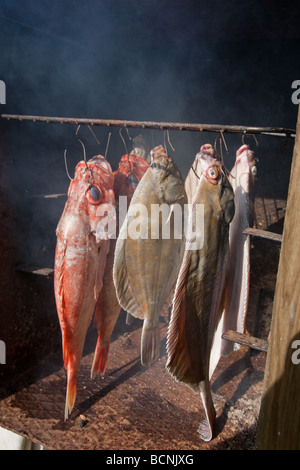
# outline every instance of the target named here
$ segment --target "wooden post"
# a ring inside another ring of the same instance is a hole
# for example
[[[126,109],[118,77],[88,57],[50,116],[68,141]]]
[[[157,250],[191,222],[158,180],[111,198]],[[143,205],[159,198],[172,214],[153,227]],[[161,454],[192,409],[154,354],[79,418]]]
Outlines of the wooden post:
[[[263,392],[257,432],[257,448],[263,450],[300,450],[300,106],[299,108],[296,135],[287,201],[287,206],[277,278],[269,344],[266,363]]]

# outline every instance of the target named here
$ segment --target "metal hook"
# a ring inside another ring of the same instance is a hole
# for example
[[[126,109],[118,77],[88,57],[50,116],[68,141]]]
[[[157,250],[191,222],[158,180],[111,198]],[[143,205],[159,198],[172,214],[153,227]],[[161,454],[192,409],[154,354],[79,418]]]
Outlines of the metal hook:
[[[90,126],[89,125],[87,126],[97,142],[101,147],[101,144],[96,135]]]
[[[87,125],[88,128],[98,144],[101,146],[101,144],[99,140],[96,135],[92,129],[90,125]],[[77,136],[80,128],[81,126],[82,125],[78,125],[77,130],[76,128],[75,136]]]
[[[218,132],[217,134],[214,142],[214,150],[216,154],[217,152],[217,148],[216,148],[218,136]]]
[[[191,167],[195,175],[199,180],[200,178],[196,172],[193,166],[193,164]]]
[[[85,147],[83,143],[80,139],[77,139],[81,144],[83,148],[84,156],[84,160],[86,167],[86,168],[90,173],[90,183],[92,183],[92,177],[93,173],[91,168],[88,165],[86,159],[86,152]]]
[[[224,135],[223,131],[220,131],[221,136],[224,144],[225,149],[227,152],[228,154],[228,149]]]
[[[221,135],[224,146],[227,153],[228,153],[228,149],[225,138],[223,132],[224,131],[219,131],[221,132],[218,132],[216,138],[215,137],[214,148],[215,152],[218,153],[216,148],[216,144],[218,137],[219,134]],[[220,151],[222,159],[223,162],[222,152],[221,140],[221,138],[220,141]]]
[[[220,154],[221,160],[224,166],[223,152],[222,147],[222,140],[220,137],[219,141],[220,147]]]
[[[111,131],[108,136],[107,145],[106,143],[105,157],[103,158],[107,159],[107,154],[110,141],[111,133]]]
[[[255,141],[257,148],[258,146],[258,142],[256,136],[253,134],[249,134],[247,135],[252,136]],[[245,144],[245,134],[243,134],[242,137],[242,142],[244,146]]]
[[[84,156],[84,161],[86,165],[87,169],[88,167],[86,160],[86,152],[85,147],[83,143],[80,139],[77,139],[81,144],[83,148]]]
[[[170,141],[169,130],[166,131],[167,133],[168,142],[172,150],[175,152],[175,150]]]
[[[129,155],[126,144],[125,140],[122,134],[122,128],[119,129],[119,134],[123,142],[125,149],[125,150],[127,157],[130,169],[131,174],[132,172],[132,168],[130,160]]]
[[[128,152],[125,140],[122,134],[122,128],[119,129],[119,134],[123,142],[126,154],[128,155]]]
[[[71,181],[72,179],[70,175],[68,169],[66,156],[67,150],[66,148],[64,152],[64,157],[65,167],[67,175],[68,176]]]
[[[130,135],[129,132],[128,128],[127,127],[125,128],[129,139],[131,142],[133,140]]]

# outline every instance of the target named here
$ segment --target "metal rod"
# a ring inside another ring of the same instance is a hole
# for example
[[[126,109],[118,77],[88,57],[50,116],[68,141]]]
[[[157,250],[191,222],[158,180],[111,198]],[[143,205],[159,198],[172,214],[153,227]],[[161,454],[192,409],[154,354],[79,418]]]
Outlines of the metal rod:
[[[211,132],[219,133],[227,132],[227,133],[250,134],[263,134],[281,137],[295,137],[295,130],[275,127],[258,127],[231,125],[207,124],[188,123],[168,122],[139,121],[104,119],[73,118],[63,117],[32,116],[28,115],[24,115],[2,114],[1,117],[8,120],[12,119],[22,121],[26,121],[67,124],[80,125],[93,125],[109,127],[141,128],[148,129],[182,131]]]
[[[48,277],[54,273],[54,269],[52,268],[43,268],[34,266],[24,265],[20,265],[15,267],[17,272],[28,273],[36,275],[44,276]]]
[[[272,232],[258,229],[252,228],[247,228],[242,232],[245,234],[256,236],[263,238],[264,238],[279,242],[282,242],[282,236],[283,235]]]

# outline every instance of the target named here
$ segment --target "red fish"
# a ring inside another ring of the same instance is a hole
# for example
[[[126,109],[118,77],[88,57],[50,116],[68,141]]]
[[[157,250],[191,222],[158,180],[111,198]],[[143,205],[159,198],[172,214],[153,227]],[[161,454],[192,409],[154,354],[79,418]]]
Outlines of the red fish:
[[[138,156],[129,154],[129,156],[127,155],[123,155],[119,163],[119,168],[114,173],[115,181],[114,185],[114,189],[116,196],[116,202],[118,203],[118,196],[127,196],[127,207],[129,206],[131,199],[140,179],[141,179],[149,166],[149,163],[142,158]]]
[[[103,205],[108,204],[113,207],[115,203],[113,188],[114,177],[109,163],[101,156],[97,156],[86,162],[82,161],[77,164],[74,177],[71,181],[68,192],[68,199],[56,230],[57,240],[54,269],[54,285],[56,305],[62,334],[62,344],[64,365],[67,371],[67,388],[65,408],[65,420],[73,408],[76,397],[77,378],[86,335],[102,285],[106,260],[110,245],[109,233],[105,239],[99,237],[97,226],[103,218],[99,213],[99,208]]]
[[[103,279],[103,288],[97,302],[94,319],[95,325],[98,331],[98,338],[91,373],[92,378],[99,372],[104,375],[107,363],[110,340],[112,333],[121,310],[121,307],[116,296],[113,280],[113,267],[116,239],[111,239],[110,249],[107,258],[107,262]],[[138,183],[149,166],[147,162],[140,157],[132,155],[123,155],[119,163],[119,168],[114,173],[114,190],[117,208],[118,206],[119,196],[127,196],[127,209]],[[117,218],[117,234],[119,223]]]

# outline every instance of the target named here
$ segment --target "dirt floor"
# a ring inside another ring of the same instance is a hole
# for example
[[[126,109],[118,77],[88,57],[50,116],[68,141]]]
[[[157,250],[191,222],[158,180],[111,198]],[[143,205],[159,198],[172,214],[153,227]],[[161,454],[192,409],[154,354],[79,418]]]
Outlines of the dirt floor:
[[[209,449],[254,449],[256,422],[259,410],[265,353],[251,353],[240,350],[233,353],[230,362],[222,361],[212,381],[217,417],[215,437],[210,443],[205,443],[198,437],[197,428],[203,414],[200,398],[183,385],[175,382],[165,369],[165,353],[151,369],[145,369],[140,365],[139,354],[140,329],[122,335],[112,343],[107,373],[105,378],[98,377],[92,381],[89,377],[93,353],[85,355],[82,362],[78,385],[77,404],[68,422],[63,422],[66,378],[65,370],[60,367],[57,357],[50,357],[40,365],[40,370],[36,369],[29,372],[18,385],[18,390],[0,401],[1,425],[29,438],[49,449],[134,449],[138,450],[149,449],[154,450],[177,449],[186,450]],[[162,334],[166,333],[166,328],[162,325]]]

